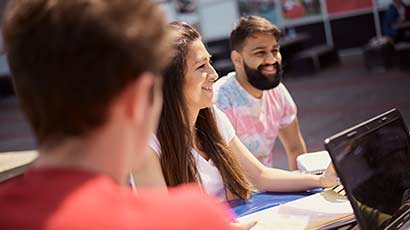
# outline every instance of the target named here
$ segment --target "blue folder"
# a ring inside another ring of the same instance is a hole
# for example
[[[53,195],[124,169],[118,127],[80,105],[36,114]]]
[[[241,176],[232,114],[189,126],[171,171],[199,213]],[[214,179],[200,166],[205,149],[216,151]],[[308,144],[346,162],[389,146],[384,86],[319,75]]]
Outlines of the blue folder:
[[[228,201],[228,204],[236,215],[238,217],[244,216],[249,214],[269,208],[282,204],[295,200],[317,193],[322,191],[322,189],[313,189],[315,190],[304,191],[306,192],[288,193],[266,192],[257,193],[253,194],[250,200],[246,201],[239,199]]]

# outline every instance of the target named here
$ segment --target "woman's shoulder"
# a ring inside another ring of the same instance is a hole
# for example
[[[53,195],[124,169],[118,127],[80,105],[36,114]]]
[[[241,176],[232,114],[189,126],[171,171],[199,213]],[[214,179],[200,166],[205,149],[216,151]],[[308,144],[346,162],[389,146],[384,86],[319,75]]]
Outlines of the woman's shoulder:
[[[214,104],[211,108],[211,110],[215,116],[216,118],[217,116],[220,117],[221,115],[221,113],[224,113]]]
[[[213,113],[217,123],[223,122],[221,123],[227,123],[227,121],[230,125],[230,122],[228,118],[225,113],[221,110],[215,105],[214,104],[211,108],[211,110]]]
[[[222,136],[224,140],[228,143],[232,140],[235,135],[235,131],[229,119],[225,114],[225,113],[218,108],[214,105],[211,109],[212,110],[215,117],[216,122],[218,127],[218,129]]]

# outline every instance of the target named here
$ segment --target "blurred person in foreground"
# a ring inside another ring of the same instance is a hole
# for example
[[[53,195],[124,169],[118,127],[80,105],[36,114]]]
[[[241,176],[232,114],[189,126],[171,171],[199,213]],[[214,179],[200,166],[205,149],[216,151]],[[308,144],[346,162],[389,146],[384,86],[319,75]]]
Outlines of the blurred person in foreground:
[[[225,113],[234,127],[239,138],[246,146],[264,165],[272,167],[273,149],[278,136],[287,153],[289,170],[297,170],[296,159],[298,155],[308,152],[300,130],[297,115],[297,107],[286,87],[282,82],[282,58],[278,41],[282,32],[269,21],[261,17],[256,16],[242,17],[238,24],[232,31],[230,36],[231,52],[231,59],[236,70],[217,81],[214,88],[217,107]]]
[[[148,138],[157,125],[162,103],[160,72],[170,53],[170,38],[162,14],[155,3],[145,0],[12,0],[7,8],[3,26],[6,48],[18,98],[35,134],[39,148],[39,158],[24,176],[15,178],[0,185],[0,229],[75,229],[79,228],[112,229],[229,229],[228,220],[222,207],[212,199],[200,193],[195,186],[172,189],[167,193],[143,189],[136,194],[126,186],[129,173],[132,169],[137,171],[144,165]]]

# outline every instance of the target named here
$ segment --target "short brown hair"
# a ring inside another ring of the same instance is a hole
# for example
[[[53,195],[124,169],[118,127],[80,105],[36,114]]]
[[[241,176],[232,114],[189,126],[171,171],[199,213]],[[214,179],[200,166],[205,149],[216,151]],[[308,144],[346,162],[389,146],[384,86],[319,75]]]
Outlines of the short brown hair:
[[[165,20],[158,5],[148,0],[12,0],[6,10],[3,25],[3,30],[8,58],[15,86],[22,108],[27,115],[39,143],[58,141],[66,137],[81,136],[102,125],[107,118],[109,105],[131,81],[135,81],[144,71],[159,73],[168,60],[169,44]]]
[[[257,33],[264,33],[273,35],[278,41],[280,39],[281,33],[280,29],[268,20],[264,18],[257,16],[250,16],[246,17],[242,17],[239,22],[236,26],[232,31],[230,37],[230,44],[231,50],[241,51],[245,42],[247,38],[252,36]]]

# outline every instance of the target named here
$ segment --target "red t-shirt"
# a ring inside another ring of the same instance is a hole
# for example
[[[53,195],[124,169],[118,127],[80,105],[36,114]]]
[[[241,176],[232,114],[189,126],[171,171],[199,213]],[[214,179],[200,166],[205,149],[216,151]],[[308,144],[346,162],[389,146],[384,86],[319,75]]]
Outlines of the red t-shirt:
[[[98,229],[229,229],[227,214],[222,205],[212,198],[206,196],[199,191],[196,186],[184,186],[170,190],[168,194],[153,190],[139,190],[136,195],[132,190],[118,185],[109,177],[79,170],[63,169],[36,169],[28,171],[25,175],[0,185],[0,229],[73,229],[77,228]]]

